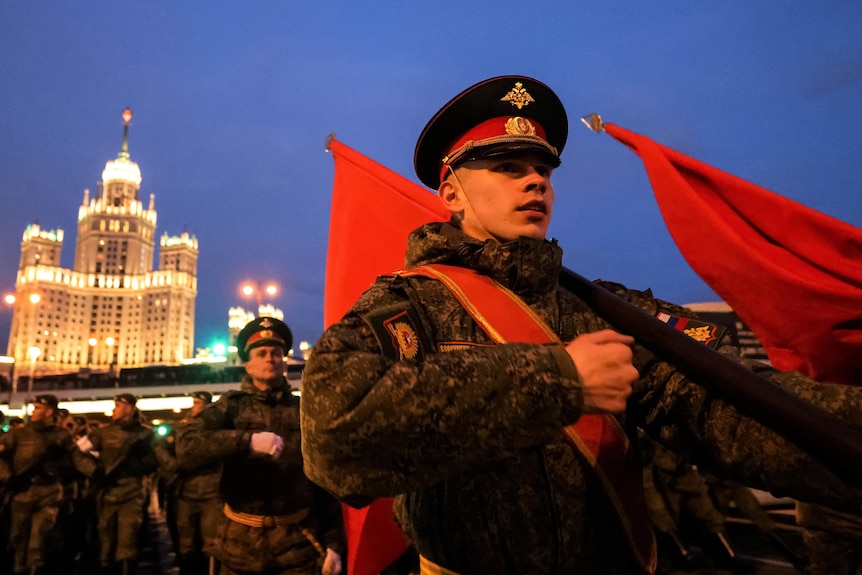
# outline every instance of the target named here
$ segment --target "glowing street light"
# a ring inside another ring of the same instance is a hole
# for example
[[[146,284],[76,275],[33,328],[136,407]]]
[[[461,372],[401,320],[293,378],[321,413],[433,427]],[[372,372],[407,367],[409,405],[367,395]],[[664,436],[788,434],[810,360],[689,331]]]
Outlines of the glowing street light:
[[[28,379],[27,394],[24,401],[24,414],[29,420],[29,405],[32,392],[35,367],[35,363],[37,359],[41,354],[41,348],[32,345],[28,350],[28,355],[30,359],[29,375]]]
[[[271,282],[262,285],[260,282],[246,282],[241,287],[241,293],[246,297],[256,296],[258,308],[258,316],[260,313],[260,309],[263,305],[263,295],[265,292],[268,296],[273,297],[278,293],[278,288],[276,284]]]

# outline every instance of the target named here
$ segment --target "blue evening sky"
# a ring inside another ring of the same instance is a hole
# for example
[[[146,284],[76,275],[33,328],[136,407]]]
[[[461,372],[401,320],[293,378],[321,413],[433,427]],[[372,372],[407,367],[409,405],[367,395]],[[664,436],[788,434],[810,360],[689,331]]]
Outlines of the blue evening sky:
[[[566,250],[565,264],[585,276],[617,281],[681,304],[716,298],[685,263],[664,227],[640,159],[608,136],[590,133],[576,118],[591,113],[857,226],[862,226],[862,3],[857,1],[641,0],[636,2],[512,0],[458,2],[279,0],[98,2],[85,0],[0,0],[0,293],[14,290],[22,232],[29,223],[66,232],[62,265],[72,267],[78,210],[85,187],[94,191],[106,161],[116,158],[122,140],[122,109],[133,108],[129,153],[143,171],[142,198],[155,194],[159,234],[194,233],[200,246],[195,345],[202,347],[226,333],[228,307],[246,304],[237,287],[246,278],[277,281],[283,288],[276,300],[298,340],[315,341],[322,331],[322,299],[333,162],[323,145],[328,134],[412,180],[413,143],[428,118],[455,93],[485,77],[514,73],[534,76],[558,91],[570,114],[570,137],[555,179],[557,198],[551,232]],[[12,313],[0,308],[0,354],[5,352]]]

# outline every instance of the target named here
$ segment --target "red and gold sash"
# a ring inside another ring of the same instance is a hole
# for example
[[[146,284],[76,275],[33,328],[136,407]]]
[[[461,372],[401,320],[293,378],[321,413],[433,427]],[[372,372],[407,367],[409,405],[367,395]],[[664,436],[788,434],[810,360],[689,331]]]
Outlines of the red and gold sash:
[[[629,445],[629,440],[617,419],[610,415],[584,414],[576,423],[563,428],[563,435],[595,472],[617,514],[632,551],[647,574],[655,573],[657,558],[655,541],[644,498],[641,467]],[[496,343],[518,342],[525,343],[561,343],[560,339],[542,319],[517,295],[492,279],[466,268],[439,264],[431,264],[395,273],[399,276],[422,276],[440,281],[456,298],[470,315]]]

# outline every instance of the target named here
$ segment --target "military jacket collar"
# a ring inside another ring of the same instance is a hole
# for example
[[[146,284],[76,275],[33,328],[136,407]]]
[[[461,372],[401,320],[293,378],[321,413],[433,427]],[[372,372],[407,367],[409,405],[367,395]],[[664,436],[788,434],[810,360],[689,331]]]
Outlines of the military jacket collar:
[[[286,392],[289,392],[289,387],[285,379],[282,380],[280,385],[263,390],[260,389],[255,386],[250,376],[246,375],[242,380],[240,390],[245,393],[252,396],[258,400],[268,404],[275,404],[279,403]]]
[[[410,233],[406,255],[406,266],[411,267],[433,263],[443,263],[471,268],[496,280],[529,302],[556,289],[562,265],[562,250],[554,240],[540,240],[524,237],[502,244],[493,240],[480,241],[467,235],[453,222],[427,224]]]

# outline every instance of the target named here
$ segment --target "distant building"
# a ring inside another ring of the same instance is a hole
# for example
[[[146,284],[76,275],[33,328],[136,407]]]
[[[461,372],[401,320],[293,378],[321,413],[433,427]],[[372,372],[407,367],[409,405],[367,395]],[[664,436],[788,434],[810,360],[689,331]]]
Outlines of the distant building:
[[[140,199],[141,171],[128,153],[128,138],[131,109],[123,112],[124,126],[122,148],[116,159],[107,162],[94,197],[86,189],[78,214],[78,232],[73,269],[59,267],[64,235],[63,230],[43,230],[37,225],[28,225],[23,235],[12,323],[7,354],[15,358],[17,375],[70,372],[86,368],[115,371],[120,368],[156,365],[176,365],[194,355],[194,329],[198,246],[196,237],[185,232],[178,236],[163,234],[159,240],[159,267],[153,270],[157,217],[152,193],[146,207]]]

